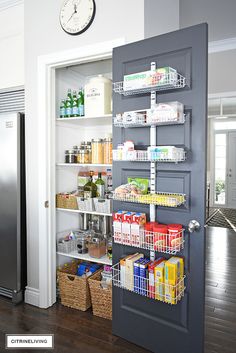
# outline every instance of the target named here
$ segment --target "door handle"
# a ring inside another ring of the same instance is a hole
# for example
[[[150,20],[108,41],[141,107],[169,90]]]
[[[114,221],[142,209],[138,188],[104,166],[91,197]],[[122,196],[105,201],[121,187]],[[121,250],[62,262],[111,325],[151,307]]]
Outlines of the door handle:
[[[191,220],[188,225],[188,229],[190,233],[192,233],[199,230],[200,228],[201,227],[199,222],[195,220]]]

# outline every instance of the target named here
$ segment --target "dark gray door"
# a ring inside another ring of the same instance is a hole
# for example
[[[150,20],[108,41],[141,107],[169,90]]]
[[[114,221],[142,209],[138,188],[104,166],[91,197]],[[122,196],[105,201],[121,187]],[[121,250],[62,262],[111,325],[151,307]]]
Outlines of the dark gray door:
[[[162,191],[182,193],[186,194],[186,204],[177,208],[156,207],[156,219],[161,223],[182,223],[186,229],[191,220],[197,220],[201,226],[200,230],[192,233],[185,231],[185,247],[179,254],[185,258],[186,289],[185,295],[177,305],[170,305],[150,299],[117,287],[113,286],[113,333],[157,353],[202,353],[204,340],[204,295],[205,277],[204,273],[205,253],[205,187],[206,165],[206,129],[207,107],[207,60],[208,52],[207,23],[195,26],[130,44],[114,49],[113,62],[113,82],[122,81],[123,75],[150,70],[150,62],[156,62],[158,67],[171,66],[186,78],[186,87],[181,89],[161,92],[157,97],[157,102],[165,102],[178,101],[184,104],[187,115],[185,125],[161,126],[157,128],[157,145],[172,145],[184,147],[187,151],[187,161],[178,164],[166,163],[157,163],[157,190]],[[115,187],[127,182],[127,177],[150,177],[150,164],[143,162],[113,162],[113,182]],[[113,93],[113,115],[126,111],[150,108],[150,94],[142,94],[130,96],[125,96]],[[120,143],[126,140],[133,140],[137,146],[148,146],[150,142],[150,131],[149,127],[141,128],[130,128],[126,129],[114,127],[113,132],[114,149]],[[145,251],[124,245],[114,244],[113,251],[113,264],[117,263],[122,256],[132,253]],[[126,202],[114,201],[114,211],[121,209],[149,213],[149,206]],[[156,257],[163,254],[156,253]]]

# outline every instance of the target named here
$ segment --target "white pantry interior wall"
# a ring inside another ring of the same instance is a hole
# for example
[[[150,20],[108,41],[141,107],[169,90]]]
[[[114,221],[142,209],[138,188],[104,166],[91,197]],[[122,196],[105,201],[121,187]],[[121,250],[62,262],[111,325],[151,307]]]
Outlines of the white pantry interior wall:
[[[1,48],[0,63],[0,90],[24,85],[24,5],[22,4],[21,4],[7,8],[0,8],[0,44]]]
[[[36,157],[38,154],[38,136],[37,127],[40,116],[37,115],[37,66],[39,56],[68,50],[106,41],[123,38],[126,43],[144,39],[144,0],[122,0],[118,1],[114,0],[97,0],[96,5],[97,9],[94,21],[90,28],[84,34],[77,36],[71,36],[67,34],[61,29],[59,21],[59,13],[63,0],[39,1],[25,0],[25,73],[26,95],[26,149],[27,171],[27,220],[28,242],[28,285],[29,289],[26,293],[26,301],[35,305],[39,305],[38,295],[39,281],[39,264],[38,247],[39,243],[38,222],[39,217],[38,198],[38,166]]]

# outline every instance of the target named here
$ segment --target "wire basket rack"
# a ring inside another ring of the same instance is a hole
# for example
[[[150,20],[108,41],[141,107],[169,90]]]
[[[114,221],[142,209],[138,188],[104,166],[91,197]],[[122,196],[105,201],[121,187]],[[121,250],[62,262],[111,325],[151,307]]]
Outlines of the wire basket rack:
[[[118,201],[129,202],[146,204],[150,204],[158,206],[172,207],[176,207],[180,206],[184,204],[186,200],[186,195],[181,193],[175,193],[159,192],[152,194],[141,195],[127,194],[114,192],[113,195],[113,199]]]
[[[168,254],[175,255],[183,249],[185,240],[184,237],[184,229],[174,234],[166,234],[158,232],[147,231],[143,229],[136,230],[134,226],[133,230],[131,224],[131,230],[129,233],[122,230],[121,229],[120,225],[116,226],[113,222],[113,236],[114,242],[119,244],[131,246],[138,248],[141,248],[146,250],[155,251]]]
[[[135,95],[148,93],[154,91],[164,91],[173,89],[184,88],[186,84],[186,80],[185,77],[178,73],[174,74],[175,73],[167,73],[161,76],[161,80],[160,82],[160,77],[154,75],[152,79],[152,84],[149,85],[142,88],[131,90],[124,90],[124,82],[122,81],[113,83],[113,88],[114,92],[121,94],[125,96]]]
[[[112,279],[114,287],[118,287],[151,299],[157,300],[165,303],[175,305],[184,297],[185,287],[184,281],[186,276],[184,276],[180,279],[176,285],[172,285],[156,280],[152,281],[147,278],[141,276],[133,275],[122,270],[119,262],[112,267]]]
[[[146,151],[140,150],[128,151],[128,152],[124,154],[121,150],[113,150],[113,161],[122,161],[143,162],[164,162],[175,163],[184,162],[186,159],[186,153],[183,148],[176,148],[174,153],[169,157],[164,154],[165,153],[159,152]]]

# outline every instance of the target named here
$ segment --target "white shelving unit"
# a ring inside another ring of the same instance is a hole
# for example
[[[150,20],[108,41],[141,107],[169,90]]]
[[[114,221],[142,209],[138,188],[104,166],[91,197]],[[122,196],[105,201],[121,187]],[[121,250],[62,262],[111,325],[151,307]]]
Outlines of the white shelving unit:
[[[70,167],[79,168],[93,167],[106,168],[112,168],[112,164],[91,164],[93,163],[87,164],[71,163],[57,163],[56,165],[57,167],[61,167],[72,168]]]
[[[79,87],[84,87],[90,78],[101,74],[112,80],[112,61],[110,57],[109,59],[98,60],[67,67],[56,69],[56,106],[57,108],[55,122],[55,139],[56,143],[55,150],[55,172],[56,194],[66,192],[70,192],[77,189],[78,172],[86,169],[91,170],[102,171],[112,168],[112,164],[81,164],[73,163],[75,164],[64,163],[65,159],[65,151],[73,148],[73,146],[79,146],[82,141],[91,141],[91,139],[104,138],[112,132],[112,122],[113,118],[112,114],[99,115],[95,116],[89,116],[62,118],[58,117],[60,113],[59,109],[61,100],[66,98],[68,88],[78,91]],[[70,229],[84,229],[84,219],[98,219],[101,215],[101,220],[105,220],[107,217],[111,217],[112,213],[107,213],[92,211],[87,211],[70,209],[56,208],[56,234],[57,240],[60,233]],[[61,265],[68,261],[66,257],[103,264],[111,265],[111,261],[105,256],[99,260],[91,257],[87,254],[79,254],[75,251],[69,253],[57,252],[57,265]],[[86,113],[86,101],[85,103],[85,115]],[[107,219],[108,227],[109,223]]]
[[[71,209],[57,208],[56,210],[59,212],[63,212],[79,214],[87,214],[101,216],[105,216],[109,217],[113,215],[110,213],[101,213],[94,211],[84,211]]]
[[[88,261],[105,265],[112,265],[112,261],[106,256],[104,256],[98,259],[96,258],[91,257],[88,253],[86,254],[78,254],[78,252],[74,251],[70,253],[67,253],[57,252],[57,255],[64,256],[62,257],[67,257],[75,259],[79,259],[84,261]]]

